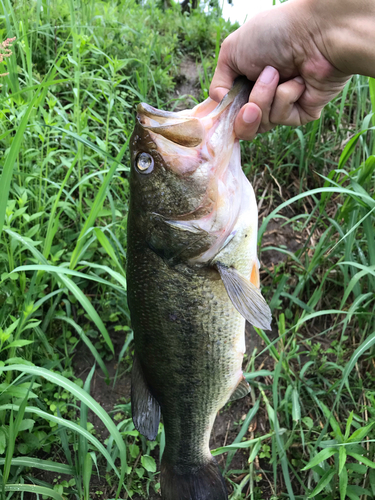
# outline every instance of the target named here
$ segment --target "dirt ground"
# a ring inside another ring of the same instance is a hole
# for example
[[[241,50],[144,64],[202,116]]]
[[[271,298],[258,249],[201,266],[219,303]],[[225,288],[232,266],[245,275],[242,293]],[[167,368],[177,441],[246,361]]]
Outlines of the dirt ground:
[[[180,67],[180,74],[176,79],[176,85],[171,99],[177,100],[176,104],[172,106],[174,111],[178,111],[194,107],[196,103],[193,98],[199,101],[200,93],[199,71],[202,71],[201,67],[197,64],[195,60],[190,57],[185,57],[182,61]]]

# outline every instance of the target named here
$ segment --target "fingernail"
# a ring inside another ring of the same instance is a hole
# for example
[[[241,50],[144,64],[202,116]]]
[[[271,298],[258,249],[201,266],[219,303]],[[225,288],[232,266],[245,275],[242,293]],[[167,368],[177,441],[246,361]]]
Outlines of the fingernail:
[[[275,68],[274,68],[270,66],[266,66],[260,75],[259,79],[262,83],[267,84],[272,83],[270,82],[274,79],[276,71]]]
[[[259,111],[255,108],[252,106],[247,106],[244,111],[243,114],[243,118],[244,122],[249,124],[253,123],[258,119],[259,115]]]
[[[298,76],[299,77],[295,77],[294,80],[295,81],[298,83],[303,84],[304,84],[304,81],[302,77]]]

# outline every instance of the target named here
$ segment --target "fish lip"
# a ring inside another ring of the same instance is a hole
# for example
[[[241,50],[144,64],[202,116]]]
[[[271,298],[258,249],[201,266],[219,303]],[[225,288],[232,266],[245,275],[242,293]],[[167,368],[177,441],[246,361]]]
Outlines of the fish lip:
[[[137,119],[140,125],[145,129],[151,132],[162,136],[168,140],[182,146],[193,148],[200,146],[204,141],[207,133],[213,126],[222,113],[230,106],[228,124],[228,128],[232,126],[237,115],[242,106],[247,102],[254,83],[249,81],[246,77],[239,77],[235,81],[232,87],[219,104],[209,99],[189,110],[177,112],[166,111],[160,110],[144,102],[139,103],[137,107]],[[209,152],[212,156],[213,150],[209,148]],[[212,109],[213,103],[216,106]]]
[[[182,116],[178,113],[159,110],[145,103],[140,103],[137,108],[137,118],[138,122],[145,130],[157,134],[174,143],[184,147],[193,148],[200,146],[205,139],[205,128],[201,121],[197,117]]]
[[[160,110],[144,102],[142,102],[138,104],[137,109],[137,117],[141,116],[142,115],[152,119],[156,119],[159,118],[160,121],[165,121],[169,118],[170,118],[174,119],[177,113],[169,111]]]

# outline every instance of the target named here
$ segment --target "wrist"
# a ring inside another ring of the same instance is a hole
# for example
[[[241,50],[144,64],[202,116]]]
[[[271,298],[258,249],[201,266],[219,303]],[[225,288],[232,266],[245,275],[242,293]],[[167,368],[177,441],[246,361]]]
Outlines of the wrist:
[[[314,32],[314,41],[325,58],[338,70],[342,73],[350,75],[355,73],[370,76],[375,76],[374,58],[375,30],[375,0],[301,0],[309,13],[307,21]]]

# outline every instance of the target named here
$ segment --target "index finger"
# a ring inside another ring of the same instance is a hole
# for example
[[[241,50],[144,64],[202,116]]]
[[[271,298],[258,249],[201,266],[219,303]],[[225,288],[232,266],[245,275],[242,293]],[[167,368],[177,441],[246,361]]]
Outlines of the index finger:
[[[209,94],[211,98],[217,102],[221,101],[223,97],[227,94],[232,86],[235,78],[241,74],[234,70],[231,63],[231,48],[233,45],[230,40],[231,34],[223,43],[220,51],[217,66],[210,87]]]

